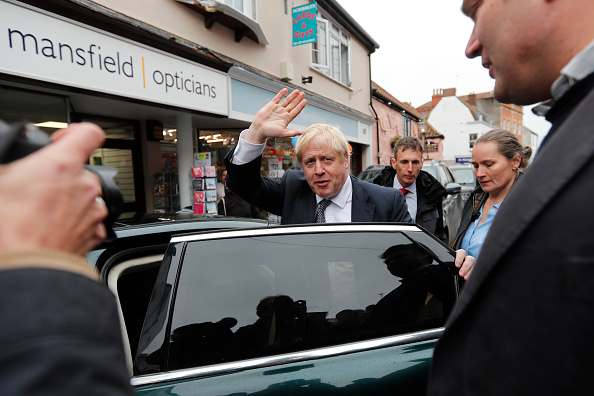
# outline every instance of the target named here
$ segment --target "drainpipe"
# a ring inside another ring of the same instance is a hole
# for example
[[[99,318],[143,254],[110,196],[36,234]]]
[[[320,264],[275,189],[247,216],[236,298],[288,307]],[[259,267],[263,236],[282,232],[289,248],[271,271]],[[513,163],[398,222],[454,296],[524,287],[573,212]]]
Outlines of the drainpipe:
[[[380,149],[379,151],[380,146],[379,129],[379,119],[378,115],[373,106],[373,88],[371,76],[371,53],[368,53],[368,57],[370,82],[370,106],[375,116],[374,118],[376,123],[376,131],[377,147],[377,151],[374,156],[375,156],[375,161],[376,159],[378,165],[380,161],[379,158]]]

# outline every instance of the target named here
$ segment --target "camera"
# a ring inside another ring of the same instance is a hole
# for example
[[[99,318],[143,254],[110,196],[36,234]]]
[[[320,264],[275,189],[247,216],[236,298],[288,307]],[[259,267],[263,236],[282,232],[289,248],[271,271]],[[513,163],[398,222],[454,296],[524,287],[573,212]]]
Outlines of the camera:
[[[26,156],[51,143],[51,141],[47,135],[32,124],[29,123],[7,124],[0,120],[0,164],[6,164]],[[123,197],[120,190],[113,179],[118,172],[116,168],[104,166],[96,166],[86,165],[85,169],[97,175],[100,181],[102,194],[101,197],[105,202],[108,210],[108,214],[104,221],[107,232],[108,239],[115,239],[115,234],[112,227],[114,222],[122,212],[123,208]],[[56,190],[56,194],[61,193]]]

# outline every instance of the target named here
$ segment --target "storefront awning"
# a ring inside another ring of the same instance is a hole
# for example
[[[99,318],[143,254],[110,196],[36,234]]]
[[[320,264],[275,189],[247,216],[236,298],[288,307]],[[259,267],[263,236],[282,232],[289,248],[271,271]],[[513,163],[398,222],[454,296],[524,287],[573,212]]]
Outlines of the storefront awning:
[[[204,16],[205,25],[208,30],[213,26],[215,22],[220,24],[234,31],[235,35],[235,41],[239,43],[244,36],[260,44],[268,45],[268,42],[258,22],[254,20],[232,7],[226,4],[222,1],[214,0],[176,0]]]

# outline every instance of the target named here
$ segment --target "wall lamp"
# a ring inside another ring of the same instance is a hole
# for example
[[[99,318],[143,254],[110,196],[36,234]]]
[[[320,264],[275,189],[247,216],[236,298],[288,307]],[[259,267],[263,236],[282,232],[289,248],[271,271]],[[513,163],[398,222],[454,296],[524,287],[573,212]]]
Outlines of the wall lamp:
[[[302,76],[302,84],[312,83],[313,79],[313,76],[307,76],[309,77]]]

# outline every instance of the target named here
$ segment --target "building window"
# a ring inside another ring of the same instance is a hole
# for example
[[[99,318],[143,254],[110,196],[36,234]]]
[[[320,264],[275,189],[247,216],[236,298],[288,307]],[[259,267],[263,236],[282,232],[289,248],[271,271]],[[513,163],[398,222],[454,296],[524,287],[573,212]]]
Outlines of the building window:
[[[312,44],[312,66],[319,71],[347,86],[351,85],[350,70],[350,41],[348,35],[331,22],[318,15],[317,24],[318,31],[317,34],[317,42]]]
[[[257,0],[225,0],[225,4],[226,4],[236,9],[245,15],[249,17],[254,20],[257,20]]]
[[[477,133],[470,133],[469,136],[469,147],[471,150],[474,146],[477,139],[478,138]]]
[[[411,122],[410,118],[409,118],[404,115],[402,116],[403,126],[403,137],[411,136]]]

